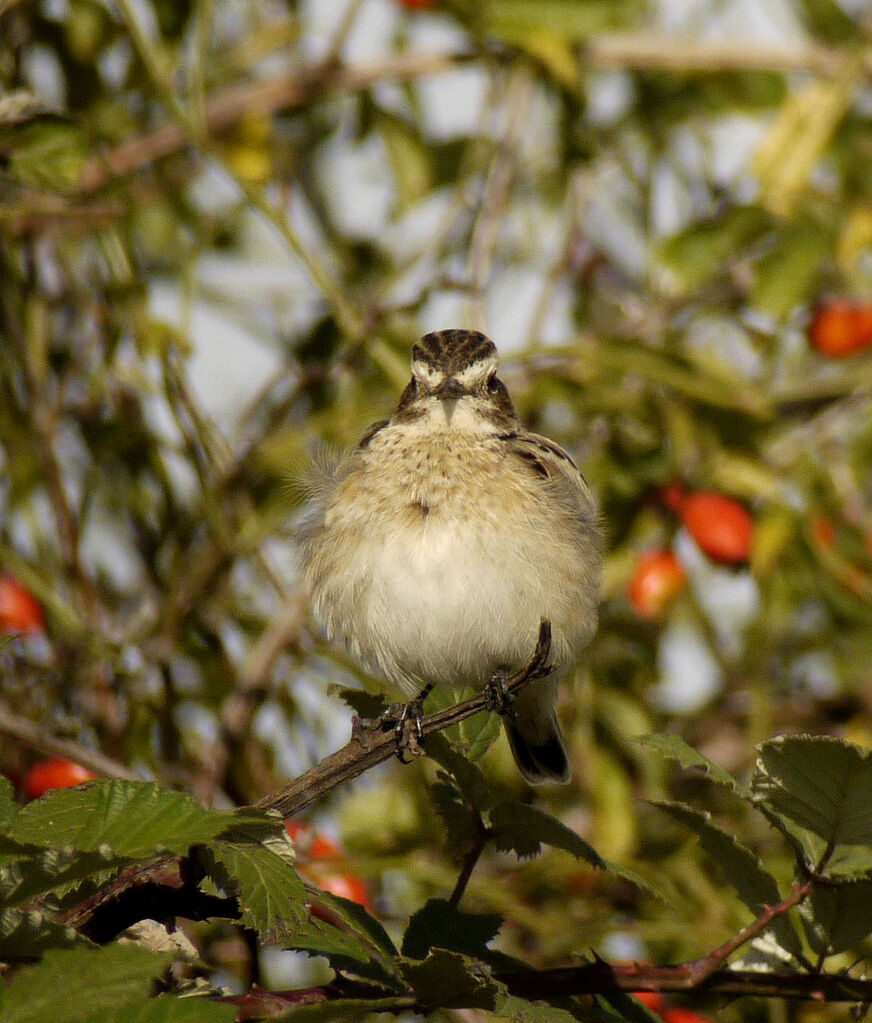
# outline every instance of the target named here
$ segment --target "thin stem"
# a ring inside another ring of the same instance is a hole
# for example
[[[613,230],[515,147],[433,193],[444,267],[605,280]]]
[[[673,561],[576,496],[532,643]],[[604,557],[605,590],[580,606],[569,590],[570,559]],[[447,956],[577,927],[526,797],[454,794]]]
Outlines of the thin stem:
[[[517,150],[521,136],[521,131],[529,111],[535,81],[531,70],[523,65],[511,77],[506,97],[507,123],[497,151],[490,166],[470,244],[467,263],[467,275],[471,285],[467,315],[468,323],[486,328],[484,295],[490,274],[500,230],[508,202],[512,180],[517,167]]]
[[[463,858],[461,869],[454,888],[448,900],[449,904],[454,908],[458,906],[468,884],[472,874],[486,846],[489,836],[489,830],[479,822],[479,830],[474,842]]]
[[[70,740],[62,739],[53,736],[30,720],[14,713],[4,704],[0,703],[0,733],[13,738],[27,746],[48,755],[65,758],[108,778],[117,778],[136,781],[143,779],[128,767],[112,759]]]
[[[766,907],[758,917],[721,946],[704,956],[687,964],[689,986],[697,986],[725,963],[728,957],[740,947],[761,934],[777,919],[783,916],[806,899],[814,887],[815,879],[810,878],[802,884],[794,885],[789,896],[780,903],[771,907]]]

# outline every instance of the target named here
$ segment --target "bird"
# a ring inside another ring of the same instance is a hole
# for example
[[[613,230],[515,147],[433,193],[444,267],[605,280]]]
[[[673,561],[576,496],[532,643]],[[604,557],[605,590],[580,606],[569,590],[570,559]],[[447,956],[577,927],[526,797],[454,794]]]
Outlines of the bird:
[[[543,619],[552,623],[551,675],[531,682],[518,692],[502,716],[508,741],[521,775],[531,784],[569,781],[572,771],[555,710],[557,682],[571,672],[597,628],[603,537],[597,505],[587,482],[570,455],[555,442],[525,429],[499,376],[497,347],[484,333],[466,328],[430,332],[411,348],[411,379],[391,416],[370,426],[354,449],[325,469],[299,533],[300,568],[315,618],[322,622],[329,639],[341,641],[366,670],[382,677],[390,691],[412,698],[437,686],[484,688],[494,676],[505,675],[528,663]]]

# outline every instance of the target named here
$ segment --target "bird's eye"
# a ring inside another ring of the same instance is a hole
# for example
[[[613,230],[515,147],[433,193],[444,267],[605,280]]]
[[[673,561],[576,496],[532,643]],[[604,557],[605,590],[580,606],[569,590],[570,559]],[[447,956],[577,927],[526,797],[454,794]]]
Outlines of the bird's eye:
[[[500,387],[500,382],[496,376],[493,374],[488,378],[487,385],[488,390],[490,393],[494,393],[498,391]]]

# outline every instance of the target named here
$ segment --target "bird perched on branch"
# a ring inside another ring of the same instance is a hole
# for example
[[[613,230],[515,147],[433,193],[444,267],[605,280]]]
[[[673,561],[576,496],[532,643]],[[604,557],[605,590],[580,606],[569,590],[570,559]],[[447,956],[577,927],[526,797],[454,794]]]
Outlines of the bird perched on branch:
[[[551,622],[553,675],[527,684],[504,713],[505,728],[516,762],[527,781],[569,780],[570,767],[554,708],[557,680],[573,667],[596,628],[602,544],[595,501],[573,460],[558,444],[524,429],[497,372],[497,352],[494,343],[480,332],[455,329],[426,334],[412,349],[412,377],[391,418],[372,425],[351,453],[329,470],[301,533],[301,562],[314,610],[332,637],[344,640],[352,654],[409,698],[434,686],[484,686],[496,674],[514,671],[529,660],[543,618]]]

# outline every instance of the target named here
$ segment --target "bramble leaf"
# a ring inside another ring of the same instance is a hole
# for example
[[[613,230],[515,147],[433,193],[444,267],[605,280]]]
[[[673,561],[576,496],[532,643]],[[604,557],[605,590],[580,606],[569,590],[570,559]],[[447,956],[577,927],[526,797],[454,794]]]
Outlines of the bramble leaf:
[[[85,1020],[100,1020],[105,1013],[118,1010],[128,1004],[139,1003],[150,995],[154,982],[170,964],[172,957],[166,954],[156,954],[131,944],[115,944],[100,948],[78,948],[48,951],[38,965],[18,971],[7,987],[0,989],[0,1017],[6,1023],[81,1023]]]
[[[804,849],[810,861],[816,864],[824,857],[829,875],[859,877],[872,869],[872,815],[868,812],[872,801],[872,754],[838,739],[821,736],[792,736],[772,740],[761,745],[752,783],[755,802],[775,826]]]
[[[679,736],[674,734],[653,734],[639,737],[636,741],[649,748],[656,751],[668,759],[675,761],[687,769],[700,768],[710,780],[729,788],[742,798],[750,801],[752,797],[751,789],[739,782],[722,767],[698,752]]]
[[[140,859],[164,852],[185,854],[192,845],[210,841],[231,828],[239,828],[247,821],[265,819],[265,815],[250,814],[246,817],[232,812],[220,812],[202,808],[191,796],[164,788],[155,783],[110,780],[90,783],[74,789],[53,790],[22,808],[8,828],[8,836],[14,840],[55,849],[69,846],[80,851],[97,851],[106,846],[118,858]]]
[[[782,899],[775,879],[767,872],[754,854],[730,835],[713,823],[711,815],[680,803],[654,800],[654,804],[694,832],[705,852],[714,860],[725,879],[736,891],[742,901],[756,918],[768,907],[777,905]],[[791,921],[786,916],[775,920],[772,926],[781,945],[796,957],[802,953],[801,942]]]
[[[411,959],[423,960],[432,949],[444,949],[472,956],[479,956],[488,952],[487,946],[496,936],[502,924],[502,917],[497,914],[469,914],[461,912],[442,899],[431,899],[412,916],[403,939],[402,954]]]

